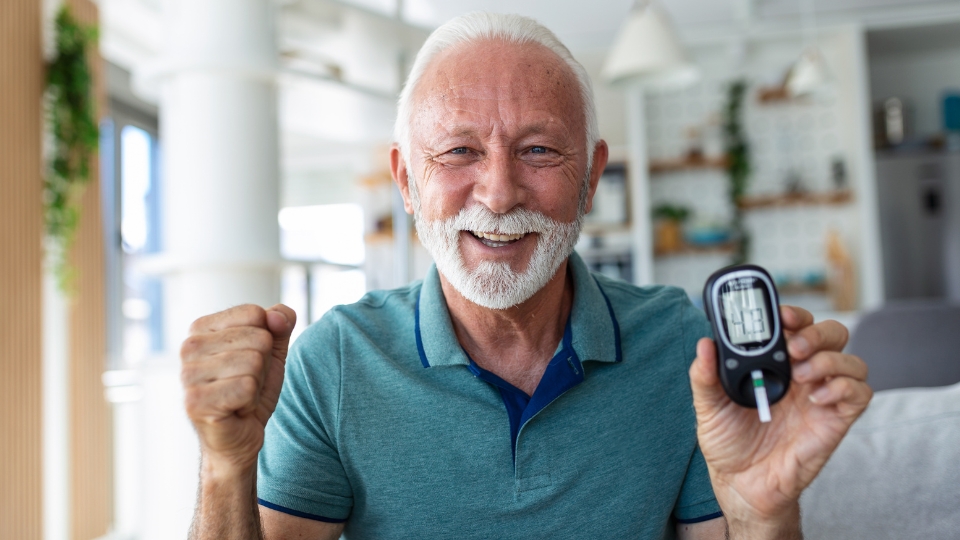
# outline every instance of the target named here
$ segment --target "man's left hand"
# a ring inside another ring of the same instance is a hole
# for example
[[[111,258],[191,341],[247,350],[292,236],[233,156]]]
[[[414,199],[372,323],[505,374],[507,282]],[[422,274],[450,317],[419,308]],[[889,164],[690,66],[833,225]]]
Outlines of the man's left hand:
[[[707,464],[714,491],[734,538],[741,532],[750,537],[791,538],[793,531],[799,532],[799,498],[802,491],[816,477],[851,425],[866,407],[873,394],[866,382],[867,366],[859,357],[841,353],[848,337],[848,329],[834,320],[815,324],[811,314],[801,308],[782,306],[781,315],[792,364],[792,384],[786,395],[772,407],[772,422],[760,423],[756,409],[742,407],[731,401],[722,388],[717,371],[716,349],[711,339],[705,338],[697,343],[697,357],[689,370],[698,425],[698,440]]]

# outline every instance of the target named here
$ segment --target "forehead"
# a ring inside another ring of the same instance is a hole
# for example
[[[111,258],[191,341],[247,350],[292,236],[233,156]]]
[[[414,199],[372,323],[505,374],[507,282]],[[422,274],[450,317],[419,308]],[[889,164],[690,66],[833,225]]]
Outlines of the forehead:
[[[581,129],[585,122],[582,98],[578,82],[571,68],[558,56],[543,45],[531,43],[523,44],[509,43],[498,40],[486,40],[453,46],[437,55],[425,71],[413,95],[412,122],[415,130],[437,122],[444,124],[472,121],[489,122],[505,124],[525,121],[544,122],[558,121],[569,129]]]

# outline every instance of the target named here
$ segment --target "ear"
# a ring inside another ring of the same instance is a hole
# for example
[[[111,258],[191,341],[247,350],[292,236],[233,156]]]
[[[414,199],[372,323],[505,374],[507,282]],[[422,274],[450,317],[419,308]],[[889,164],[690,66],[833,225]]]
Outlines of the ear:
[[[407,173],[407,166],[398,145],[395,142],[390,149],[390,165],[392,178],[398,187],[404,202],[404,208],[407,213],[412,215],[414,213],[409,190],[409,177]]]
[[[592,208],[592,202],[598,186],[599,180],[602,175],[609,158],[609,149],[607,143],[603,140],[599,140],[596,145],[594,151],[586,205],[586,212],[589,213]]]

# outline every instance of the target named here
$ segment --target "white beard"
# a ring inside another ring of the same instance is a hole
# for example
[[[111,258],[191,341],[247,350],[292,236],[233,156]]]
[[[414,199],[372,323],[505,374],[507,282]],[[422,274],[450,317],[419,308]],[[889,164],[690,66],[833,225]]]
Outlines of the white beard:
[[[577,217],[573,222],[563,223],[536,212],[523,208],[518,208],[505,214],[495,214],[480,203],[462,210],[455,216],[440,220],[423,220],[414,178],[410,177],[410,182],[416,229],[421,242],[434,259],[438,269],[456,290],[468,300],[483,307],[502,310],[515,306],[527,300],[543,288],[573,251],[582,227],[586,194],[586,182],[580,195],[581,199]],[[474,270],[467,269],[461,251],[460,240],[462,231],[474,231],[491,232],[504,235],[538,233],[537,244],[525,271],[516,273],[507,262],[481,261]]]

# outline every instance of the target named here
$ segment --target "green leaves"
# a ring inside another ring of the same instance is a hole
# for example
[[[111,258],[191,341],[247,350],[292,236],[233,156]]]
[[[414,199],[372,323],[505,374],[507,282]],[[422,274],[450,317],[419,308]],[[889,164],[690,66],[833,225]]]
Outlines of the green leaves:
[[[99,132],[94,112],[93,82],[87,55],[97,43],[97,31],[95,27],[82,26],[75,20],[67,7],[63,5],[56,17],[56,56],[47,68],[46,109],[52,140],[52,145],[44,187],[45,229],[55,246],[51,255],[62,291],[69,292],[73,273],[67,262],[67,255],[74,238],[80,217],[79,199],[83,191],[83,186],[90,181],[91,163],[98,148]]]
[[[751,172],[749,146],[742,124],[743,107],[744,99],[748,86],[745,80],[741,79],[732,83],[729,87],[723,125],[727,158],[727,172],[729,180],[729,186],[728,195],[734,212],[731,227],[737,239],[737,248],[732,264],[740,264],[747,261],[750,243],[749,235],[743,225],[743,212],[739,205],[739,201],[745,194]]]

